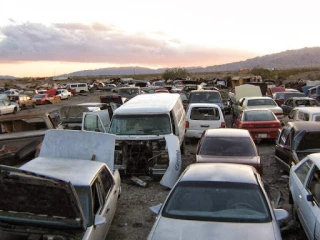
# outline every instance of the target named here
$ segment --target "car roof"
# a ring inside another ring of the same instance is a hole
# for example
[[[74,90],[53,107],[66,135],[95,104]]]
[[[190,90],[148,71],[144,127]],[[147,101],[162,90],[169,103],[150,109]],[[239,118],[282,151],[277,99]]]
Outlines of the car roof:
[[[206,92],[216,92],[220,93],[219,90],[212,90],[201,89],[197,90],[193,90],[189,93],[191,94],[191,93]]]
[[[85,160],[70,159],[60,158],[59,159],[55,158],[39,157],[28,162],[20,167],[20,169],[41,174],[47,176],[71,182],[75,186],[86,186],[90,185],[97,173],[105,164],[101,162]]]
[[[294,110],[298,109],[300,113],[301,112],[309,113],[311,114],[316,113],[320,113],[320,107],[296,107],[292,110]]]
[[[152,93],[148,94],[141,94],[136,96],[122,105],[114,111],[114,115],[119,114],[138,114],[159,113],[168,113],[173,108],[177,101],[181,99],[180,94],[176,93],[165,93],[159,94],[155,93]]]
[[[291,97],[289,98],[288,97],[288,101],[290,99],[295,100],[316,100],[310,97]]]
[[[196,163],[190,165],[184,172],[179,182],[190,181],[201,181],[208,182],[206,181],[219,182],[229,182],[242,183],[257,184],[257,180],[255,175],[256,171],[252,166],[242,164],[222,163]]]
[[[217,104],[209,103],[190,103],[189,106],[189,108],[198,107],[213,107],[220,108]]]
[[[264,99],[269,99],[274,100],[270,97],[264,96],[258,96],[256,97],[242,97],[247,100]]]
[[[320,167],[320,153],[313,153],[308,155],[309,157],[315,164],[316,165],[319,167]]]
[[[293,122],[288,122],[287,125],[288,125],[294,128],[294,129],[300,131],[298,130],[315,131],[320,131],[320,124],[319,122],[309,121],[295,121]]]
[[[242,112],[258,111],[271,112],[272,112],[270,109],[266,108],[263,109],[259,108],[251,108],[253,109],[249,108],[251,109],[243,109]]]
[[[248,130],[244,129],[226,128],[222,129],[207,129],[205,132],[205,136],[210,137],[218,136],[229,137],[250,137],[250,134]]]

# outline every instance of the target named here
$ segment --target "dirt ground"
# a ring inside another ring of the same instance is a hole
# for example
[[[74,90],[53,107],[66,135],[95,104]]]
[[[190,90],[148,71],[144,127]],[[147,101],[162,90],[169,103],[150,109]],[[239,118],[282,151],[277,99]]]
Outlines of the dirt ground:
[[[149,181],[146,188],[138,186],[132,183],[129,177],[122,177],[122,185],[121,183],[122,192],[111,227],[107,240],[137,240],[146,239],[152,227],[156,217],[149,208],[160,203],[163,203],[170,190],[163,187],[159,184],[159,179]],[[281,172],[274,159],[274,142],[262,141],[258,146],[258,148],[263,166],[264,172],[262,176],[265,186],[271,200],[276,202],[280,193],[282,196],[278,207],[283,207],[290,211],[290,207],[288,204],[288,176]],[[49,105],[38,106],[34,109],[24,110],[20,113],[35,111],[52,110],[57,108],[62,105],[87,102],[100,102],[99,96],[107,93],[105,92],[96,92],[72,97],[70,100],[64,100],[58,103]],[[283,239],[288,240],[299,240],[306,239],[302,228],[296,223],[292,224],[291,217],[280,224],[287,229],[283,231]],[[189,141],[186,147],[186,154],[182,156],[183,169],[195,161],[195,148],[198,141]],[[230,127],[230,115],[226,115],[227,126]]]

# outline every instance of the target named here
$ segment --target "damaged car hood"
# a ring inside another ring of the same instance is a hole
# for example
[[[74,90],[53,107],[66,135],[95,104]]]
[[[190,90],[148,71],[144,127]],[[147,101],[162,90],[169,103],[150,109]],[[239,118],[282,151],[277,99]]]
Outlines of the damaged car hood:
[[[115,139],[115,135],[111,134],[95,132],[85,131],[63,130],[53,129],[46,132],[41,148],[40,152],[39,157],[55,158],[59,159],[63,158],[83,160],[92,160],[105,163],[110,169],[112,172],[114,169],[114,161]]]
[[[35,173],[11,167],[0,165],[0,190],[1,194],[0,203],[0,222],[11,224],[48,227],[52,228],[85,229],[86,223],[79,201],[74,188],[71,183],[58,179],[50,177],[46,177]]]

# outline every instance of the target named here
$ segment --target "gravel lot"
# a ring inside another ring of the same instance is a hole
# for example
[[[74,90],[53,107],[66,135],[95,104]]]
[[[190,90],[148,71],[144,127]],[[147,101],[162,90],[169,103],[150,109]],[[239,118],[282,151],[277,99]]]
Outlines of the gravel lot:
[[[136,240],[145,239],[151,229],[156,217],[148,208],[163,202],[169,192],[169,190],[161,186],[158,179],[148,182],[148,186],[145,188],[132,184],[129,177],[122,177],[122,194],[119,200],[115,217],[112,223],[111,229],[107,238],[111,240]],[[263,165],[264,172],[262,177],[267,191],[272,201],[276,202],[280,192],[282,197],[280,202],[279,207],[283,207],[290,211],[290,205],[288,205],[288,176],[280,171],[274,159],[274,142],[262,141],[258,146],[259,151]],[[58,103],[48,105],[38,106],[34,109],[22,110],[19,114],[30,112],[56,109],[60,106],[64,105],[87,102],[99,102],[99,96],[107,93],[105,92],[96,92],[83,95],[74,96],[69,100],[64,100]],[[292,240],[299,240],[306,239],[302,228],[296,223],[292,224],[291,217],[280,225],[284,227],[287,226],[287,230],[283,231],[283,239]],[[192,141],[187,144],[186,154],[182,156],[183,165],[183,169],[195,160],[195,148],[198,141]],[[226,115],[227,127],[230,127],[230,115]]]

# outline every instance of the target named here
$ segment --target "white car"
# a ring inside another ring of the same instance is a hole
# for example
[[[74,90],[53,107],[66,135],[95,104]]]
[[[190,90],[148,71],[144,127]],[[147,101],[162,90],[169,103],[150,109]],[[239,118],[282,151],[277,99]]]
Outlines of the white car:
[[[288,116],[284,117],[281,122],[283,126],[289,122],[302,121],[312,121],[319,122],[320,120],[320,107],[296,107],[292,109]]]
[[[16,113],[16,112],[20,111],[20,108],[18,104],[14,102],[10,102],[9,100],[4,99],[0,99],[0,115],[8,114],[12,113]]]
[[[289,184],[291,197],[289,198],[294,207],[294,211],[299,219],[302,226],[309,240],[310,239],[319,239],[320,235],[320,207],[319,209],[320,203],[320,153],[314,153],[307,156],[303,159],[296,165],[292,166],[290,172]]]
[[[233,119],[237,118],[237,117],[244,109],[248,109],[255,108],[255,109],[260,108],[265,108],[269,109],[276,115],[279,120],[283,118],[283,112],[282,108],[278,106],[278,105],[272,98],[268,97],[262,97],[264,96],[260,97],[246,97],[240,98],[235,104],[234,103],[232,108],[233,114]]]
[[[65,89],[57,89],[56,95],[60,97],[62,99],[60,100],[69,99],[72,95],[72,93]]]
[[[153,207],[152,212],[159,214],[147,239],[158,240],[163,239],[168,240],[181,239],[185,240],[204,239],[217,239],[222,240],[241,239],[257,239],[262,240],[281,239],[281,234],[277,220],[282,220],[289,216],[288,212],[282,209],[273,209],[270,201],[264,189],[260,176],[253,167],[247,165],[227,163],[196,163],[190,165],[181,175],[177,182],[169,194],[164,204]]]
[[[203,132],[207,129],[225,128],[226,126],[225,122],[224,115],[221,109],[217,104],[207,103],[190,103],[186,113],[186,132],[185,136],[188,138],[200,138]]]

